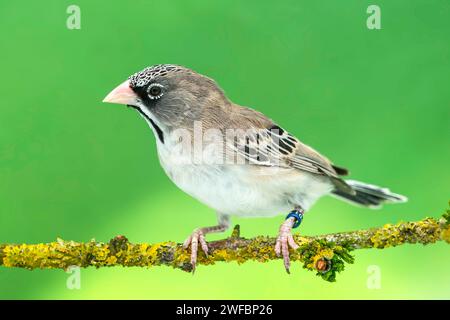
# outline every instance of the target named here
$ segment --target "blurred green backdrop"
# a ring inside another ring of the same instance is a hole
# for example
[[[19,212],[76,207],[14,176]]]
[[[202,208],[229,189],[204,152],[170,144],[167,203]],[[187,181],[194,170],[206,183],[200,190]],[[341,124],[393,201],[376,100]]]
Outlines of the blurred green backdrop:
[[[448,0],[392,1],[376,0],[382,12],[382,30],[368,30],[366,8],[374,1],[358,0],[336,1],[155,1],[57,0],[24,3],[10,0],[1,0],[0,5],[1,58],[0,63],[0,243],[35,243],[53,241],[57,237],[82,241],[94,238],[105,241],[118,234],[124,234],[133,242],[183,241],[193,228],[215,223],[213,211],[179,191],[165,175],[158,164],[153,134],[137,113],[120,106],[100,103],[104,96],[130,74],[146,66],[158,63],[182,64],[215,78],[233,101],[260,109],[303,140],[328,156],[336,163],[351,168],[353,178],[386,186],[411,198],[407,204],[386,207],[378,211],[354,207],[331,198],[323,198],[308,214],[300,232],[310,234],[344,231],[439,215],[446,209],[449,196],[450,128],[450,4]],[[245,298],[249,299],[372,298],[450,298],[450,246],[440,243],[428,247],[408,245],[393,249],[356,251],[356,263],[339,276],[337,283],[327,283],[295,264],[290,276],[284,272],[282,262],[235,264],[219,264],[213,267],[199,267],[196,276],[167,268],[81,270],[81,290],[67,290],[66,285],[67,274],[59,270],[30,271],[0,268],[0,298],[163,298]],[[238,219],[244,236],[275,235],[283,216],[271,219]],[[66,29],[67,8],[71,3],[81,7],[81,30]],[[381,288],[376,290],[366,288],[369,265],[378,265],[381,271]],[[181,214],[183,219],[175,219],[173,213]]]

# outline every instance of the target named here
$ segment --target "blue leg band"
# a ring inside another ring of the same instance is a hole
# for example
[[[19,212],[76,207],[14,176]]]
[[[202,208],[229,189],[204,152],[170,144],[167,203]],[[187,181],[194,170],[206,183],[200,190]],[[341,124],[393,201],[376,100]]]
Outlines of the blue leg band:
[[[286,219],[293,217],[295,220],[294,224],[292,228],[297,228],[301,223],[303,219],[303,211],[301,210],[292,210],[286,217]]]

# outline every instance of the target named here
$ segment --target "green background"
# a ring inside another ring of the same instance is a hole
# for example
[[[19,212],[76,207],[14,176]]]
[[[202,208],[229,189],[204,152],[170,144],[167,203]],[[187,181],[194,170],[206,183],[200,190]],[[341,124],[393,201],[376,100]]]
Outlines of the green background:
[[[34,243],[54,241],[56,237],[84,241],[94,238],[105,242],[117,234],[125,234],[132,242],[182,241],[194,228],[214,224],[215,216],[211,210],[177,189],[160,169],[151,131],[137,113],[118,105],[103,104],[101,100],[113,88],[131,74],[149,65],[160,63],[182,64],[216,79],[232,100],[240,104],[254,107],[267,114],[306,143],[313,146],[338,164],[352,169],[352,178],[386,186],[411,198],[407,204],[389,206],[377,211],[351,206],[330,197],[322,198],[307,215],[299,232],[310,235],[372,227],[402,220],[413,220],[443,214],[449,200],[450,122],[450,4],[448,0],[344,1],[114,1],[92,0],[23,2],[2,0],[0,4],[0,105],[0,243]],[[336,283],[327,283],[295,263],[291,275],[285,274],[281,260],[268,263],[222,264],[211,267],[200,266],[194,275],[164,267],[150,269],[124,268],[86,269],[81,271],[81,290],[67,290],[66,285],[67,274],[60,270],[25,270],[0,268],[0,297],[40,299],[119,298],[229,298],[264,299],[360,298],[364,299],[419,298],[450,298],[450,247],[442,243],[429,246],[410,245],[384,250],[355,251],[356,262],[339,275]],[[283,216],[267,219],[234,219],[241,224],[243,236],[275,235]],[[382,15],[382,30],[367,30],[368,4],[379,4]],[[67,6],[75,3],[81,7],[81,30],[66,29]],[[367,289],[368,268],[372,265],[380,266],[381,289]],[[212,235],[207,239],[217,239],[224,235]]]

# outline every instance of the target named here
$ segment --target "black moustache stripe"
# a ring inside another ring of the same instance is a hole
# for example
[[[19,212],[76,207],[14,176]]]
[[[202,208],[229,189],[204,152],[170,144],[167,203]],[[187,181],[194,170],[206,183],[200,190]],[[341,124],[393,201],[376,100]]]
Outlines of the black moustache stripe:
[[[146,113],[144,113],[140,107],[129,105],[131,107],[135,109],[144,117],[149,121],[155,130],[160,141],[160,142],[164,144],[164,136],[163,132],[159,126],[149,117],[148,117]]]

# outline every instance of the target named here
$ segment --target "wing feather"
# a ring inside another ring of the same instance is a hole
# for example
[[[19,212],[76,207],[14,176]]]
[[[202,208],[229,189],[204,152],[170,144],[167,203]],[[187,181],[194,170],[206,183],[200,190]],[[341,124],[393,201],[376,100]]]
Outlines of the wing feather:
[[[351,187],[346,184],[338,175],[348,171],[344,168],[334,167],[332,163],[325,157],[310,147],[302,143],[296,138],[280,127],[272,123],[262,128],[258,128],[252,127],[244,133],[237,135],[231,149],[237,154],[240,161],[255,165],[268,166],[274,166],[288,168],[294,168],[319,175],[328,176],[337,189],[351,192]],[[339,168],[339,170],[334,169]]]

